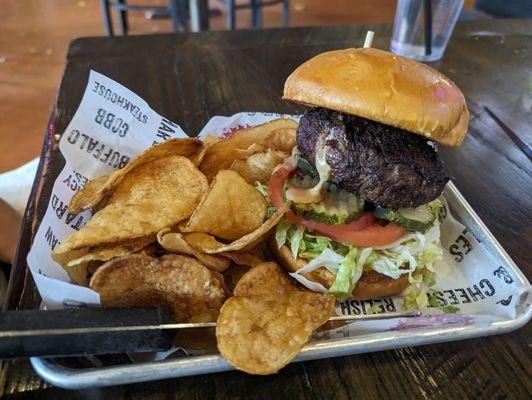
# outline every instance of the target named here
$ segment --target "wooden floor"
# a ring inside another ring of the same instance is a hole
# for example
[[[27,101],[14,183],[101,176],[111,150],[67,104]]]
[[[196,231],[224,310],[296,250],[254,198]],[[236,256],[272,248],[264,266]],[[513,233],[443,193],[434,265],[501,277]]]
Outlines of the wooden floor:
[[[19,166],[38,155],[50,110],[54,102],[61,77],[65,55],[69,42],[75,37],[104,35],[99,0],[2,0],[0,7],[0,146],[2,153],[0,160],[0,173]],[[290,26],[301,26],[358,23],[371,23],[392,21],[395,9],[395,0],[292,0]],[[140,11],[130,15],[131,34],[145,34],[170,31],[169,20],[147,20]],[[264,27],[279,27],[281,19],[281,5],[266,8],[264,12]],[[222,9],[222,14],[211,18],[211,29],[225,29],[225,17],[223,4],[211,0],[211,7]],[[248,10],[237,11],[237,28],[250,28],[250,14]],[[164,0],[130,0],[129,4],[165,4]]]

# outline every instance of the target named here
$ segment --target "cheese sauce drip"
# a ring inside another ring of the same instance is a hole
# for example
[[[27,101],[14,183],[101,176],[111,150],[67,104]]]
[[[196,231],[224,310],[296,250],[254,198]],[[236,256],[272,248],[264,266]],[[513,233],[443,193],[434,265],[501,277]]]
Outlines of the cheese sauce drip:
[[[287,199],[296,203],[317,203],[323,200],[322,189],[325,182],[329,180],[330,172],[331,169],[326,160],[326,148],[324,135],[321,135],[316,146],[315,159],[315,167],[319,176],[319,181],[313,188],[298,188],[292,187],[287,189],[286,194]]]

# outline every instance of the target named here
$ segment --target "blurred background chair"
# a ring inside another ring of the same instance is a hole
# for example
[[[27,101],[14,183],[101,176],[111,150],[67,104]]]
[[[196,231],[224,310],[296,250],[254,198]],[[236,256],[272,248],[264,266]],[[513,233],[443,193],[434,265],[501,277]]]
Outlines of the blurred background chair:
[[[188,31],[189,21],[192,31],[209,30],[209,16],[214,15],[220,15],[221,11],[215,8],[209,8],[209,0],[168,0],[168,5],[148,5],[128,4],[126,0],[100,0],[105,31],[107,35],[114,36],[113,19],[113,9],[118,17],[118,27],[121,35],[127,35],[129,26],[127,11],[146,11],[146,18],[171,18],[173,32]],[[215,0],[226,7],[226,23],[228,31],[236,28],[236,12],[240,10],[249,9],[251,13],[251,26],[255,29],[263,28],[263,7],[282,5],[281,24],[286,27],[289,23],[290,5],[290,0],[246,0],[242,1],[230,0]]]
[[[164,16],[168,15],[172,22],[172,28],[174,32],[183,31],[187,31],[187,7],[186,0],[168,0],[168,6],[148,5],[128,5],[126,0],[100,0],[103,15],[104,27],[106,34],[110,36],[114,36],[114,32],[111,12],[113,9],[117,11],[118,23],[121,35],[127,35],[128,29],[128,20],[127,15],[128,11],[137,10],[145,11]]]
[[[251,19],[253,28],[257,29],[262,27],[262,11],[263,7],[271,6],[273,5],[282,4],[283,9],[282,20],[282,25],[287,27],[289,23],[289,14],[290,4],[289,0],[249,0],[249,3],[245,4],[236,4],[236,0],[216,0],[219,2],[227,6],[227,30],[233,30],[236,26],[236,11],[240,9],[245,9],[247,8],[251,9]]]

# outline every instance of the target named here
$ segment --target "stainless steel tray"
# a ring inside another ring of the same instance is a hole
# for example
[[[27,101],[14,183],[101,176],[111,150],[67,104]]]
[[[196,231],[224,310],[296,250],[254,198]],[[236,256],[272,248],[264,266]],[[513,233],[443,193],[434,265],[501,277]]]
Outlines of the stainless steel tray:
[[[79,369],[65,367],[52,359],[30,358],[31,363],[36,372],[46,381],[56,386],[67,389],[78,389],[99,386],[107,386],[218,372],[233,370],[232,366],[219,355],[212,355],[184,357],[152,362]],[[340,339],[316,341],[306,345],[294,362],[364,353],[403,347],[409,347],[434,343],[448,342],[509,332],[524,326],[532,316],[532,307],[528,302],[515,319],[508,319],[490,323],[475,323],[464,326],[447,326],[418,328],[414,331],[391,331],[359,335]],[[528,281],[461,194],[453,183],[449,183],[444,192],[453,216],[469,228],[475,237],[481,240],[483,246],[496,258],[500,265],[512,271],[517,279],[524,285],[529,286]]]

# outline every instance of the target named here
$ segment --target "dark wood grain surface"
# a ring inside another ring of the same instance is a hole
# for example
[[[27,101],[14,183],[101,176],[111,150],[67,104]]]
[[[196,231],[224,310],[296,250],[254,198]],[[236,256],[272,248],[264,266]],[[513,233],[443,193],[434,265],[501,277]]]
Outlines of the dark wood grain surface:
[[[132,37],[79,39],[72,43],[58,97],[56,113],[45,139],[40,181],[36,182],[26,217],[8,304],[11,309],[36,307],[38,296],[26,268],[25,259],[33,231],[41,216],[53,179],[62,166],[54,133],[63,131],[79,103],[91,68],[120,82],[141,96],[159,113],[179,123],[185,131],[194,134],[214,115],[229,115],[241,111],[300,112],[301,108],[280,100],[284,80],[295,67],[315,54],[332,49],[360,46],[367,28],[377,31],[374,47],[388,49],[390,25],[368,26],[348,26]],[[25,360],[4,363],[2,371],[2,392],[6,398],[70,399],[219,398],[359,398],[370,399],[393,398],[480,398],[485,399],[532,398],[530,345],[531,329],[529,324],[518,331],[500,336],[292,364],[274,376],[256,377],[234,372],[72,392],[49,387],[36,377]],[[469,135],[460,149],[441,149],[442,158],[459,189],[530,280],[532,273],[531,239],[532,235],[532,173],[530,161],[484,110],[486,105],[525,142],[532,142],[531,92],[530,67],[532,63],[532,21],[520,20],[489,21],[464,22],[458,25],[444,58],[436,66],[457,83],[466,95],[471,114]]]

